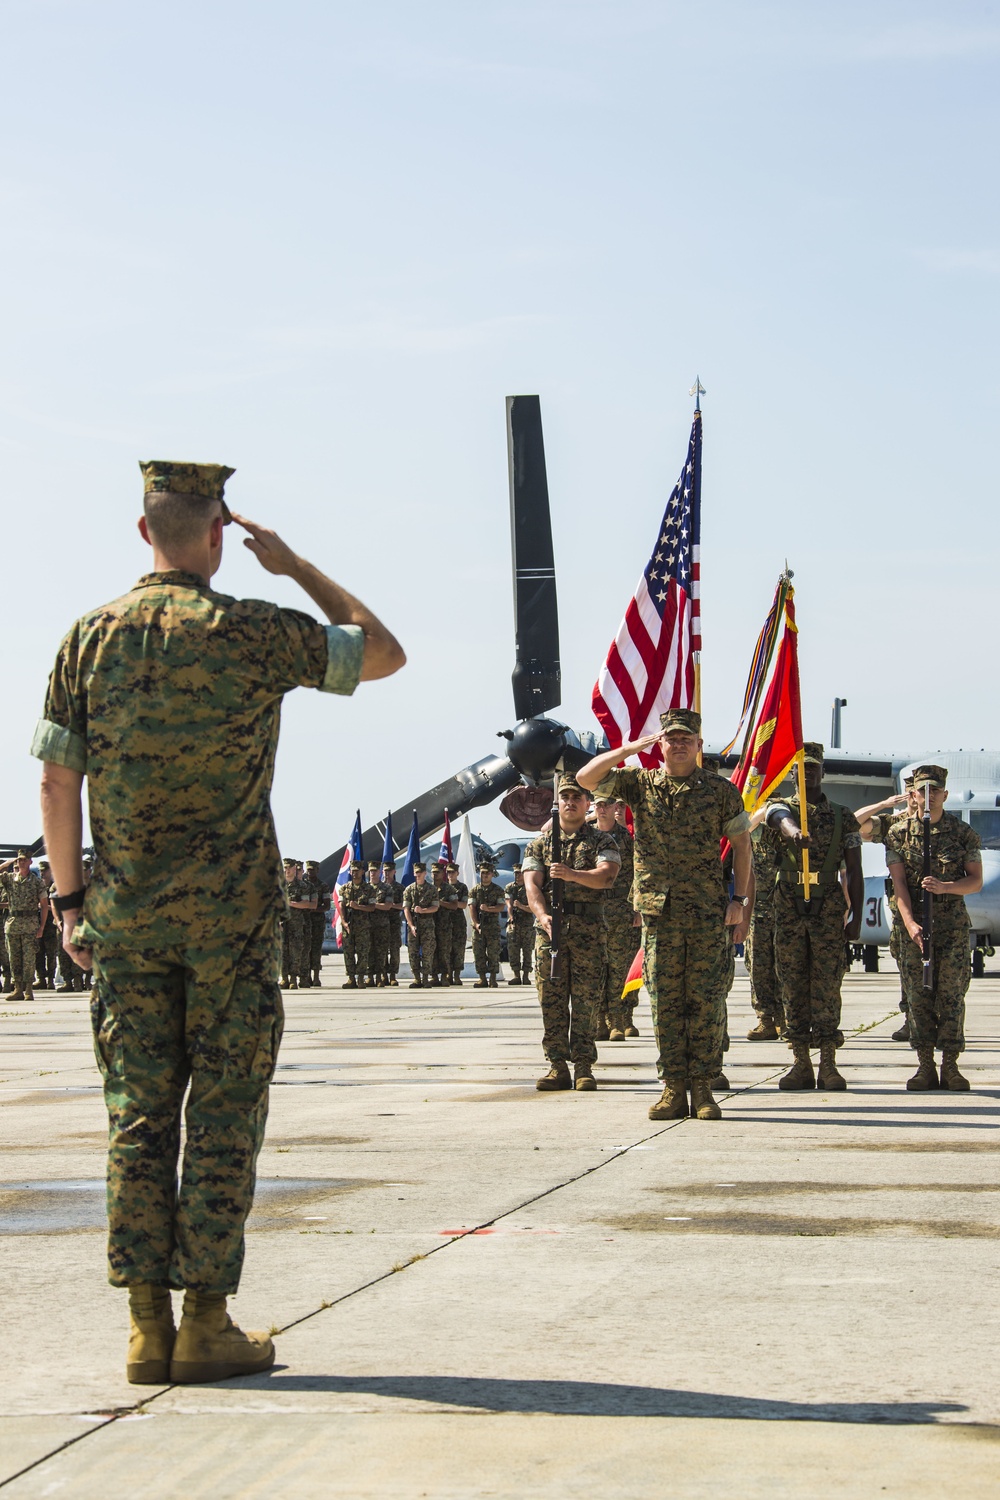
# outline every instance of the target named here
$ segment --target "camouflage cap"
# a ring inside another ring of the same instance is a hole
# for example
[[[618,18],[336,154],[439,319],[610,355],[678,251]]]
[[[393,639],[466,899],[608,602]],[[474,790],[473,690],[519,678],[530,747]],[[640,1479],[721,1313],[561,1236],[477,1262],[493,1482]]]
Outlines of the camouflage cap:
[[[803,750],[805,764],[817,764],[822,766],[824,762],[824,745],[818,742],[804,742]]]
[[[372,870],[377,870],[381,867],[379,862],[375,860],[369,860],[367,863],[367,869]]]
[[[26,849],[20,848],[22,849],[18,849],[16,857],[18,860],[23,859],[30,859],[31,857],[29,853]]]
[[[297,863],[292,857],[284,857],[282,862],[284,867],[287,868],[294,867]]]
[[[515,873],[522,870],[523,867],[521,863],[518,862],[513,864],[512,868]]]
[[[144,482],[144,494],[164,492],[187,495],[221,503],[224,524],[230,524],[232,517],[223,495],[225,483],[235,470],[224,465],[190,463],[156,460],[139,462]]]
[[[355,860],[350,861],[350,871],[364,871],[364,866],[363,862]]]
[[[314,860],[305,860],[305,869],[318,869],[319,867],[318,861]]]
[[[46,859],[39,859],[39,869],[46,869],[50,868],[50,862]]]
[[[943,789],[947,786],[947,769],[938,765],[930,764],[924,764],[914,768],[912,775],[912,782],[914,789],[920,788],[926,785]]]
[[[692,709],[678,708],[671,708],[660,715],[661,733],[665,734],[675,730],[700,736],[702,724],[700,713]]]
[[[564,773],[559,777],[558,789],[559,793],[568,792],[576,793],[585,797],[590,800],[592,793],[580,785],[575,775],[570,773]]]
[[[426,872],[426,863],[422,861],[418,861],[414,863],[413,868],[414,873],[419,872]]]
[[[479,863],[478,869],[481,871],[488,871],[495,874],[496,867],[495,864],[488,860],[484,860]]]
[[[458,872],[459,868],[458,864],[453,862],[449,862],[446,867],[448,872]]]

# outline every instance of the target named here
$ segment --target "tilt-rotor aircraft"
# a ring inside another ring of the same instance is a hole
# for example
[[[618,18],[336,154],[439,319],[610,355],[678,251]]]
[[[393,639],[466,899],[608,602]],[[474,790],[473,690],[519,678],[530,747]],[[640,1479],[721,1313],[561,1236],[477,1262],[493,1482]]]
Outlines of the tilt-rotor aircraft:
[[[414,811],[422,839],[443,828],[446,809],[453,820],[472,808],[485,806],[506,794],[504,812],[519,827],[537,830],[550,813],[551,795],[541,788],[559,768],[575,772],[607,744],[590,730],[578,733],[546,714],[562,701],[556,585],[549,502],[539,397],[532,395],[506,398],[515,630],[515,663],[512,676],[515,728],[498,732],[507,742],[507,753],[483,757],[391,813],[396,851],[406,847]],[[378,857],[383,848],[386,825],[383,821],[363,831],[365,856]],[[342,846],[320,863],[320,874],[328,885],[336,881],[346,846]]]

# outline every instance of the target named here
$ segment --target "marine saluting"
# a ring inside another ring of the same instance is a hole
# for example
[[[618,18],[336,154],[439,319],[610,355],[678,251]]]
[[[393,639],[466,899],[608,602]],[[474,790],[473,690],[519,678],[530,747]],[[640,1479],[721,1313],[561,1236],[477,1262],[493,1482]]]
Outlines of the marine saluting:
[[[152,567],[124,595],[77,620],[60,646],[31,750],[42,762],[42,818],[67,950],[77,964],[95,975],[94,1038],[109,1118],[107,1189],[109,1281],[129,1293],[130,1325],[126,1370],[132,1383],[201,1382],[264,1370],[275,1360],[270,1336],[237,1329],[225,1309],[240,1280],[247,1218],[283,1022],[279,920],[288,908],[269,803],[282,698],[299,685],[339,696],[399,670],[406,658],[396,638],[369,609],[266,527],[230,511],[223,492],[233,470],[217,463],[143,462],[144,512],[138,530],[152,550]],[[265,572],[293,579],[326,617],[326,625],[302,611],[218,593],[210,582],[222,564],[225,529],[234,520]],[[83,780],[87,781],[96,863],[86,892],[81,856]],[[176,1332],[170,1291],[183,1292],[182,1318]],[[188,1085],[184,1151],[179,1158],[182,1104]]]

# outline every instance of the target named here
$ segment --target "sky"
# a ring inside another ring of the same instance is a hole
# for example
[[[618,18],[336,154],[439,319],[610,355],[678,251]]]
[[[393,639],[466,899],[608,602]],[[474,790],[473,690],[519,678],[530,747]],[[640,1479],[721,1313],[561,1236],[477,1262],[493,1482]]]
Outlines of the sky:
[[[343,700],[301,690],[286,698],[273,801],[282,850],[320,859],[345,840],[358,805],[366,824],[500,746],[496,733],[512,724],[513,633],[504,397],[541,395],[559,596],[564,720],[592,729],[591,688],[652,544],[687,445],[695,374],[704,382],[702,591],[704,735],[718,742],[734,734],[753,645],[786,558],[795,575],[806,737],[828,739],[832,698],[843,697],[846,748],[901,752],[1000,746],[995,611],[1000,240],[996,186],[1000,3],[716,0],[713,6],[642,0],[495,0],[495,4],[316,0],[1,0],[6,70],[0,105],[0,467],[7,608],[3,633],[0,840],[36,837],[38,764],[27,753],[58,642],[75,617],[126,590],[149,564],[139,533],[141,458],[214,461],[236,468],[227,496],[375,609],[407,649],[406,669]],[[217,588],[304,607],[295,584],[266,575],[229,530]],[[473,814],[473,826],[492,839],[511,829],[495,807]]]

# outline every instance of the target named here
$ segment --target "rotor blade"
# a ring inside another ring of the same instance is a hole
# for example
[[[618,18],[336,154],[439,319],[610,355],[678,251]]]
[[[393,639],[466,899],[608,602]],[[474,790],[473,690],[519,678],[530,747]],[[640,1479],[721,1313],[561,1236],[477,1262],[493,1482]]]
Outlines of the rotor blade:
[[[512,678],[515,714],[519,720],[533,717],[557,706],[562,700],[556,589],[548,493],[539,397],[531,395],[507,397],[507,421],[515,627],[515,666]]]
[[[468,766],[437,786],[391,812],[396,852],[406,848],[415,809],[421,838],[425,838],[443,827],[446,807],[452,820],[472,808],[490,803],[519,781],[519,773],[506,755],[492,755]],[[386,824],[384,820],[363,831],[362,841],[365,858],[380,858],[383,849]],[[320,862],[320,876],[328,884],[332,884],[339,873],[346,844]]]

